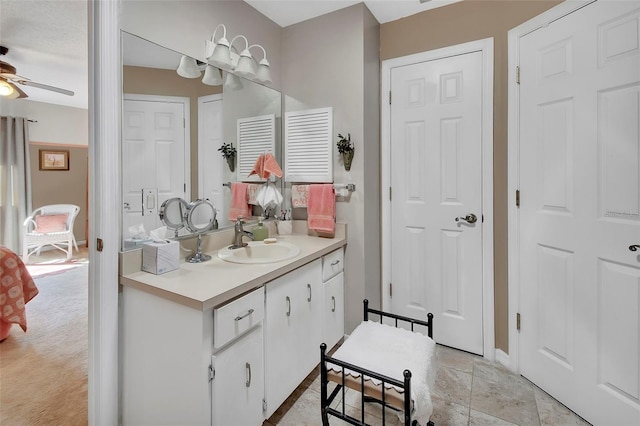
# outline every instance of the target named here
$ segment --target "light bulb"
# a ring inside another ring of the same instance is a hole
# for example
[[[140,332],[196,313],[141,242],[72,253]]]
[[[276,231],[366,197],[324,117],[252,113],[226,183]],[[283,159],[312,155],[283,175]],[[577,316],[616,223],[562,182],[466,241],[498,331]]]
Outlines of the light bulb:
[[[9,96],[13,94],[14,90],[12,86],[7,82],[3,80],[0,80],[0,96]]]

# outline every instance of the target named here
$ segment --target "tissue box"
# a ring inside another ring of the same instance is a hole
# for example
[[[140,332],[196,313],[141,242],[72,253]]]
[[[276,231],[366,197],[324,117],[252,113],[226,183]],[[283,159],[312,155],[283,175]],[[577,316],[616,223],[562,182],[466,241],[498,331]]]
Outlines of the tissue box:
[[[157,242],[147,243],[142,246],[143,251],[142,270],[148,272],[155,274],[162,274],[179,268],[180,259],[179,254],[179,245],[178,241],[167,241],[163,242]]]

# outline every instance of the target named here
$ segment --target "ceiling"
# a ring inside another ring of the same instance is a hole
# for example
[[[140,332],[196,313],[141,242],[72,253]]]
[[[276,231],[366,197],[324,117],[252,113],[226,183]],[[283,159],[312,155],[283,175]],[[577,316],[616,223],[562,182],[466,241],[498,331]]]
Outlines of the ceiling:
[[[37,88],[21,86],[22,90],[28,94],[30,100],[87,109],[88,105],[88,61],[87,2],[79,0],[58,0],[54,1],[34,0],[0,0],[0,44],[9,48],[8,54],[0,59],[17,68],[16,74],[42,84],[60,87],[75,92],[75,96],[68,96]],[[290,25],[359,3],[361,0],[244,0],[261,13],[282,27]],[[437,7],[453,3],[462,0],[429,0],[422,4],[419,0],[364,0],[365,4],[381,24]]]

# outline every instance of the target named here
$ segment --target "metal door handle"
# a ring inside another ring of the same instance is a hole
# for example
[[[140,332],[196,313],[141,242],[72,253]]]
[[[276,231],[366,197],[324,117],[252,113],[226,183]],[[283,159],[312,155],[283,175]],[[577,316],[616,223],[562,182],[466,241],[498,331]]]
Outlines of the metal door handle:
[[[308,289],[309,295],[307,299],[308,302],[311,302],[312,297],[312,293],[311,284],[308,283],[307,285]]]
[[[127,202],[122,203],[124,204],[123,208],[129,210],[130,210],[130,204]]]
[[[286,315],[288,318],[291,314],[291,301],[289,296],[286,296],[286,300],[288,308]]]
[[[640,245],[636,244],[635,245],[631,245],[629,246],[629,250],[634,252],[638,250],[639,248],[640,250]]]
[[[476,223],[477,221],[477,217],[475,214],[471,213],[463,217],[456,217],[455,220],[457,222],[462,221],[460,220],[468,222],[470,224]]]
[[[250,363],[247,362],[245,367],[246,367],[247,378],[246,383],[245,382],[246,387],[250,387],[251,381],[251,368]]]
[[[336,301],[334,296],[331,297],[333,303],[332,310],[332,312],[335,312],[336,308]]]
[[[237,321],[239,321],[250,315],[255,311],[253,310],[255,309],[251,308],[245,314],[237,316],[234,320]]]

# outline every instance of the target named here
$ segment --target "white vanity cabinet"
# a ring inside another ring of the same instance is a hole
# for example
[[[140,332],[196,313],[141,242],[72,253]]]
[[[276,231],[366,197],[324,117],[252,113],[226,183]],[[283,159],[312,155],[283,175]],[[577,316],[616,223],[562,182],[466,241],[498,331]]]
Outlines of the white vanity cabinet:
[[[260,425],[263,421],[264,378],[263,333],[264,304],[265,299],[264,288],[260,288],[223,306],[214,309],[213,315],[214,329],[214,354],[211,359],[212,407],[212,425],[217,426],[231,426]]]
[[[344,335],[344,250],[341,248],[331,253],[325,255],[322,259],[323,303],[323,341],[330,350]]]
[[[269,418],[319,362],[319,346],[322,340],[322,319],[323,299],[321,275],[321,260],[318,259],[266,284],[265,355],[266,375],[266,400],[267,404],[265,418]]]
[[[211,403],[209,373],[213,343],[213,332],[212,309],[201,311],[125,285],[122,296],[122,424],[140,426],[185,425],[201,426],[211,424]]]
[[[260,425],[263,421],[264,378],[263,359],[263,332],[262,327],[258,327],[244,336],[240,340],[212,357],[212,366],[214,373],[212,381],[212,417],[214,426],[233,426]]]

